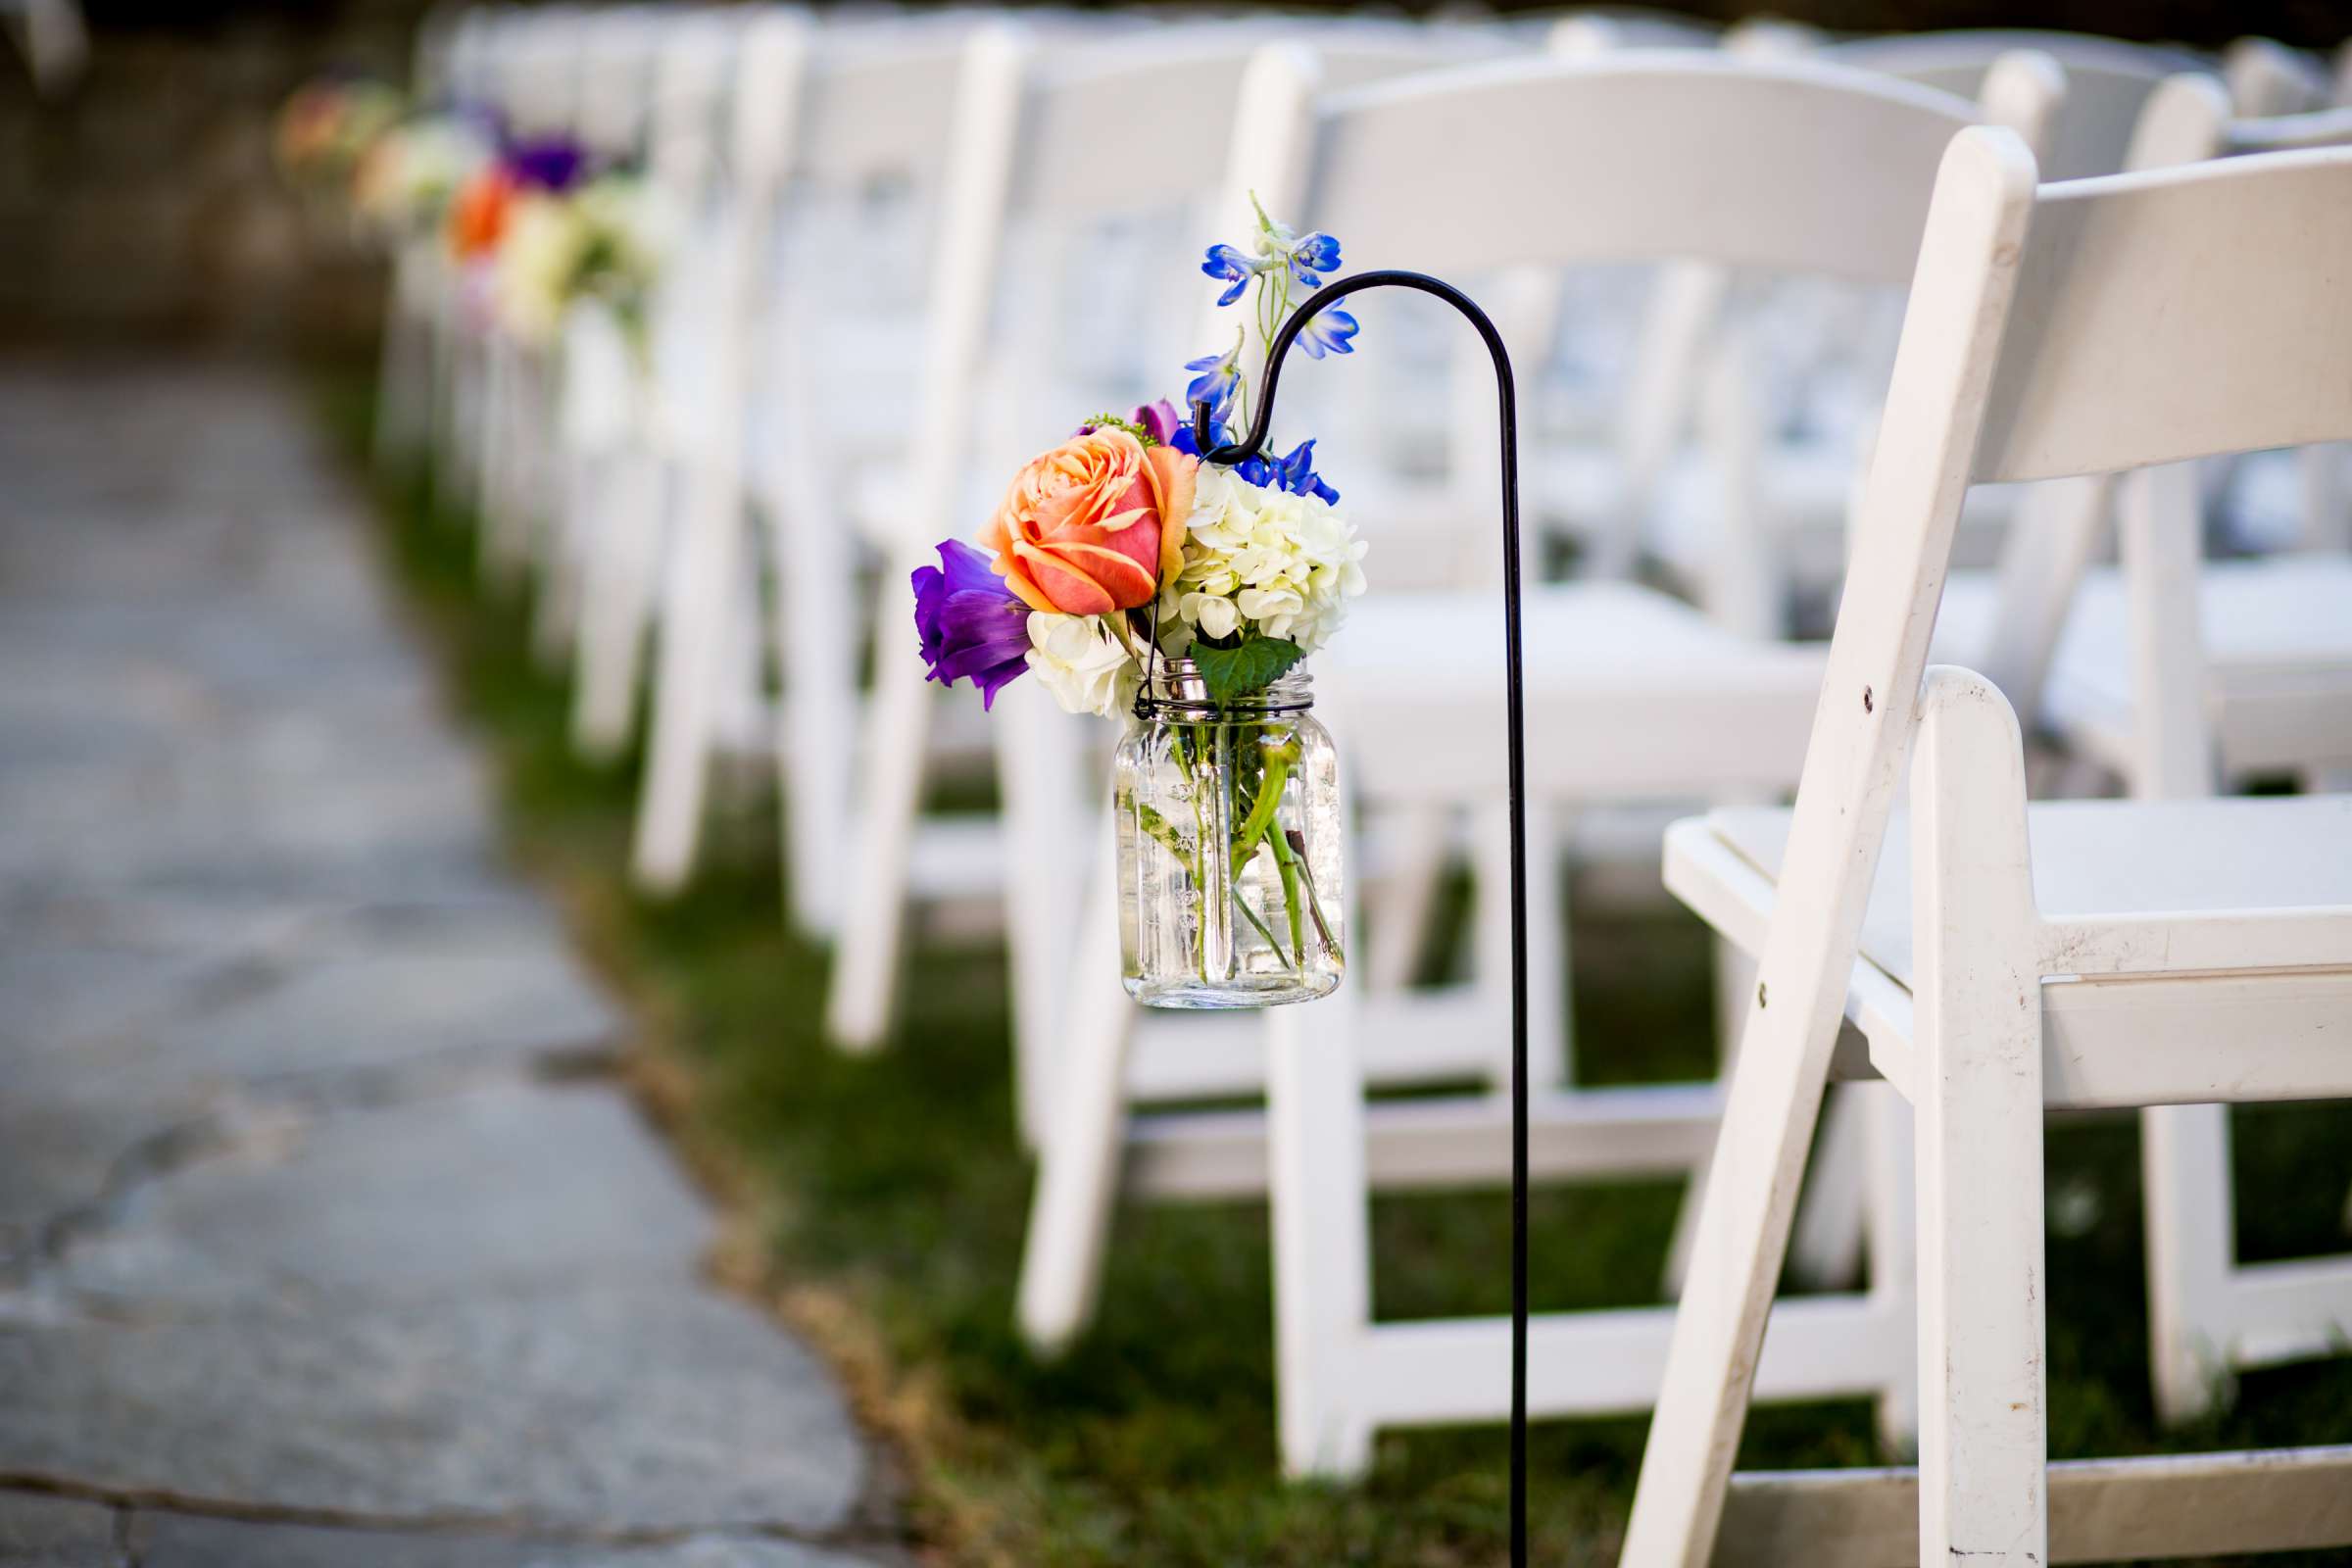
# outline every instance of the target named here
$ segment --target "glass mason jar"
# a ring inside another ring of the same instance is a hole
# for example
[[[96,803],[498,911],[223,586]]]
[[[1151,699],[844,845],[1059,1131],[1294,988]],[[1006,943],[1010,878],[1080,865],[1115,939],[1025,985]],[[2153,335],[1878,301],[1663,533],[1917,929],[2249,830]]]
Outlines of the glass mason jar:
[[[1260,693],[1220,706],[1211,699],[1192,661],[1158,661],[1114,760],[1124,985],[1147,1005],[1185,1008],[1259,1008],[1320,998],[1337,988],[1344,968],[1342,824],[1335,751],[1328,732],[1311,716],[1310,677],[1297,667]]]

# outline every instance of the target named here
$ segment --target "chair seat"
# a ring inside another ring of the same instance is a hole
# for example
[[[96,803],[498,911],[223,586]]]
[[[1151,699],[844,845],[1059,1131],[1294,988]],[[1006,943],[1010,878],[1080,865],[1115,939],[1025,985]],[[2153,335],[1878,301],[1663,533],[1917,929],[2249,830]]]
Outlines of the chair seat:
[[[1530,779],[1536,788],[1556,799],[1717,794],[1734,788],[1787,790],[1797,777],[1827,649],[1740,636],[1667,594],[1620,581],[1530,586],[1524,604]],[[1312,666],[1346,734],[1344,748],[1352,780],[1377,798],[1473,799],[1492,792],[1501,768],[1505,699],[1502,623],[1491,590],[1367,596]]]
[[[2231,998],[2240,1031],[2225,1042],[2198,1034],[2199,987],[2214,1001],[2214,972],[2175,978],[2095,979],[2044,986],[2051,1103],[2082,1106],[2216,1100],[2224,1078],[2231,1099],[2263,1099],[2263,1063],[2289,1050],[2328,1052],[2344,1093],[2352,1096],[2352,1047],[2340,1027],[2352,1004],[2352,795],[2168,802],[2088,801],[2034,804],[2028,816],[2036,907],[2049,922],[2126,921],[2162,914],[2173,931],[2203,923],[2222,928],[2254,912],[2307,911],[2325,920],[2317,939],[2273,961],[2301,964],[2317,952],[2335,964],[2279,1001],[2275,1029],[2248,1030],[2244,1000]],[[1668,888],[1742,950],[1759,953],[1772,915],[1791,816],[1784,808],[1737,808],[1679,822],[1668,833],[1665,869]],[[1847,1014],[1870,1039],[1872,1063],[1889,1079],[1907,1085],[1915,961],[1908,815],[1898,810],[1890,821],[1864,923]],[[2283,1098],[2313,1098],[2307,1060],[2276,1074]]]
[[[2202,635],[2212,685],[2209,702],[2224,770],[2235,775],[2352,763],[2352,558],[2300,555],[2207,564],[2201,576]],[[2038,722],[2121,769],[2131,763],[2134,720],[2129,600],[2121,570],[2102,566],[2087,572],[2074,602],[2043,694]],[[1932,658],[1944,662],[1981,663],[1996,609],[1996,584],[1991,573],[1959,573],[1948,579]]]

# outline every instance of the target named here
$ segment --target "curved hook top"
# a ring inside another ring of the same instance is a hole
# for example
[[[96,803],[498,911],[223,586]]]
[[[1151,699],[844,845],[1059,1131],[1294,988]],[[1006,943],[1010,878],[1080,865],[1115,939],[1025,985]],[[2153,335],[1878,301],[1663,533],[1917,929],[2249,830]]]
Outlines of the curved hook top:
[[[1492,353],[1497,373],[1506,437],[1515,430],[1513,376],[1499,332],[1482,309],[1462,291],[1435,276],[1402,270],[1381,270],[1333,280],[1308,297],[1281,325],[1270,345],[1250,428],[1239,441],[1211,448],[1213,425],[1206,403],[1196,401],[1191,404],[1193,431],[1203,462],[1229,467],[1258,455],[1269,433],[1271,411],[1283,362],[1294,342],[1320,312],[1348,296],[1383,287],[1401,287],[1443,299],[1470,321]],[[1506,451],[1506,468],[1515,467],[1514,455]]]

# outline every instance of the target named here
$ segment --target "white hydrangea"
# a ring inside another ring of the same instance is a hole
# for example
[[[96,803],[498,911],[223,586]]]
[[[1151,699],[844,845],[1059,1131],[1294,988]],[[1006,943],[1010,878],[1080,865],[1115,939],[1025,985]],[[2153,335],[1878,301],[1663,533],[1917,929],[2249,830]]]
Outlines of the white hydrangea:
[[[1101,616],[1062,614],[1031,611],[1026,623],[1032,647],[1024,656],[1028,667],[1065,712],[1116,718],[1131,707],[1141,675],[1131,652]]]
[[[495,256],[492,291],[496,314],[504,328],[525,343],[544,345],[554,340],[592,238],[574,204],[559,197],[531,193],[516,199]]]
[[[564,197],[532,192],[518,197],[497,251],[493,291],[499,320],[525,342],[544,345],[553,339],[571,301],[591,294],[607,300],[627,320],[640,315],[667,246],[668,227],[663,211],[641,182],[620,178],[597,180]]]
[[[1203,465],[1199,468],[1181,570],[1162,594],[1161,627],[1221,639],[1247,623],[1266,636],[1290,640],[1310,655],[1325,644],[1344,620],[1347,602],[1364,592],[1366,584],[1361,563],[1367,548],[1345,517],[1322,499],[1250,484],[1223,468]]]

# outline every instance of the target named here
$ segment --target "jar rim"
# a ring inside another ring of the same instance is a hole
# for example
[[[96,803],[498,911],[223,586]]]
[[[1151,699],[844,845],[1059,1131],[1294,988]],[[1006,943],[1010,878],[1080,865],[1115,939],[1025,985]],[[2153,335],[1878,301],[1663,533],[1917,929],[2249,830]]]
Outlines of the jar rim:
[[[1133,712],[1140,718],[1170,716],[1191,720],[1247,719],[1312,710],[1312,676],[1301,660],[1261,690],[1222,703],[1211,698],[1195,660],[1161,657],[1152,661],[1148,679],[1138,688]]]

